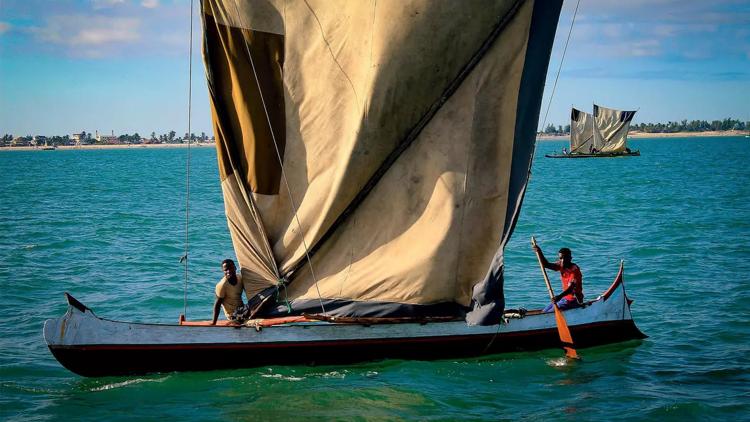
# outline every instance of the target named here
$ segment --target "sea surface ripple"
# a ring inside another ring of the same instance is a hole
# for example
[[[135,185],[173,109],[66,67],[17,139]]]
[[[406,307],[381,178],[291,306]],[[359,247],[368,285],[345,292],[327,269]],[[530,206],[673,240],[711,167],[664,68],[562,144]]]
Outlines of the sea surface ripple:
[[[558,350],[498,355],[477,359],[426,362],[391,360],[344,366],[273,366],[242,370],[86,379],[66,371],[50,354],[41,335],[43,320],[63,315],[67,307],[62,292],[69,292],[107,319],[173,323],[186,308],[189,319],[209,319],[221,259],[234,255],[224,216],[214,149],[192,148],[190,169],[189,278],[179,258],[185,253],[186,149],[133,148],[117,150],[0,151],[0,311],[0,421],[178,419],[186,421],[303,419],[574,420],[750,420],[750,142],[745,137],[725,138],[640,139],[630,142],[643,156],[613,159],[547,159],[543,154],[562,149],[563,142],[540,142],[521,215],[505,255],[507,307],[541,308],[546,302],[546,290],[528,240],[533,234],[551,259],[559,247],[568,246],[584,273],[585,296],[592,299],[604,291],[614,277],[621,259],[625,262],[626,285],[637,325],[649,339],[581,350],[582,362],[566,363]]]

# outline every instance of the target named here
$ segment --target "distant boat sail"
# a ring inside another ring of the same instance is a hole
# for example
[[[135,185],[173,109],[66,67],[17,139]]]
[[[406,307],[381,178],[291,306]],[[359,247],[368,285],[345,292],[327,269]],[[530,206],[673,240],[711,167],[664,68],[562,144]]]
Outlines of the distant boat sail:
[[[546,157],[553,158],[579,158],[602,157],[633,156],[641,155],[639,151],[632,152],[627,146],[627,136],[630,124],[637,111],[621,111],[600,106],[595,104],[593,108],[593,115],[572,107],[571,116],[570,139],[570,150],[565,154],[547,154]]]
[[[570,141],[570,149],[569,153],[580,154],[578,153],[588,152],[594,144],[594,135],[593,126],[594,118],[592,114],[588,113],[572,108],[571,114]]]
[[[428,0],[336,2],[323,1],[203,0],[204,54],[226,216],[247,297],[263,297],[251,320],[238,327],[186,321],[178,325],[135,324],[98,319],[87,307],[68,295],[69,311],[63,318],[47,321],[44,332],[50,349],[62,364],[81,375],[98,375],[315,362],[344,362],[380,358],[429,358],[471,356],[508,350],[559,347],[554,315],[538,311],[504,314],[503,251],[517,221],[530,170],[545,77],[562,1],[504,0],[485,2],[436,2]],[[623,287],[622,269],[609,291],[588,306],[570,311],[570,328],[577,345],[585,346],[642,337],[632,320]]]
[[[601,153],[618,154],[627,152],[627,136],[630,124],[636,112],[637,111],[622,111],[594,105],[594,118],[596,130],[594,132],[594,147],[598,149]]]

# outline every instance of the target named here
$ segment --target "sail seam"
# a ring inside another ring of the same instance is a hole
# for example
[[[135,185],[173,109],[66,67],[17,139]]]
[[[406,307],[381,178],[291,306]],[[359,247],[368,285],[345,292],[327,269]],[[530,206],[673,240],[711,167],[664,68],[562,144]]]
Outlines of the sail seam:
[[[463,239],[464,229],[464,223],[467,205],[466,200],[469,194],[468,192],[470,184],[469,183],[469,176],[470,162],[473,154],[471,154],[474,143],[470,142],[466,148],[465,157],[463,192],[461,207],[461,215],[459,225],[459,230],[457,242],[458,246],[458,250],[454,272],[454,296],[456,296],[455,288],[459,286],[459,270],[461,262],[461,255],[463,250],[461,247]],[[475,131],[476,125],[477,114],[473,112],[473,116],[470,131],[472,138]],[[482,88],[476,87],[477,91]],[[476,108],[476,103],[474,105]]]
[[[322,25],[317,15],[313,9],[310,5],[307,0],[304,0],[305,5],[307,6],[318,25],[320,32],[322,38],[325,43],[328,50],[334,62],[337,66],[348,82],[354,94],[356,104],[360,104],[359,98],[355,87],[353,82],[342,66],[339,62],[331,47],[329,42],[325,35]]]
[[[328,229],[310,249],[309,255],[313,256],[322,246],[359,206],[379,182],[385,174],[402,154],[413,142],[446,102],[455,92],[489,50],[504,28],[509,23],[519,10],[522,0],[516,0],[505,15],[501,18],[481,45],[457,75],[448,85],[438,99],[427,111],[408,134],[386,158],[344,210]],[[290,280],[303,264],[301,260],[293,266],[285,275]]]

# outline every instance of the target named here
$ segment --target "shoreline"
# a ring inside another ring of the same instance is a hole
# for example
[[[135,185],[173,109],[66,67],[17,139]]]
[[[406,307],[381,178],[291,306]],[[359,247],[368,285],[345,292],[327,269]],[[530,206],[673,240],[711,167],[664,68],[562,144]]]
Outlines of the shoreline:
[[[54,150],[97,150],[120,149],[155,148],[178,148],[197,147],[202,148],[215,146],[215,142],[201,142],[203,143],[180,144],[120,144],[68,146],[57,146]],[[680,132],[670,133],[650,133],[635,131],[628,132],[628,139],[652,139],[675,138],[706,137],[739,137],[748,135],[747,131],[733,131]],[[0,151],[45,151],[44,147],[40,146],[0,146]],[[539,141],[560,141],[569,140],[570,134],[564,135],[538,135],[536,139]]]
[[[636,131],[630,131],[628,134],[628,139],[661,138],[674,138],[705,137],[739,137],[748,135],[748,131],[738,131],[733,130],[729,131],[716,131],[694,132],[655,133],[651,133]],[[570,139],[570,134],[564,135],[543,135],[537,136],[537,140],[544,141],[560,141]]]
[[[55,150],[98,150],[121,149],[157,148],[187,148],[188,146],[193,147],[215,147],[215,143],[211,142],[205,142],[207,143],[173,144],[119,144],[67,146],[59,146],[55,147]],[[43,146],[6,146],[0,147],[0,151],[46,151]]]

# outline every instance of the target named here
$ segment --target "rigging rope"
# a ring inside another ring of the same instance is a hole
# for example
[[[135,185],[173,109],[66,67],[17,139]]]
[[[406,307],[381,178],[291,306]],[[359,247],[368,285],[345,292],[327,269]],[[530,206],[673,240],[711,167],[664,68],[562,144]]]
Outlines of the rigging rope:
[[[188,95],[188,129],[187,133],[188,141],[186,171],[186,194],[185,217],[185,251],[181,260],[184,264],[185,273],[184,276],[184,290],[183,294],[184,304],[183,314],[187,319],[187,290],[189,270],[188,263],[189,239],[189,221],[190,187],[191,135],[192,93],[192,72],[193,40],[193,20],[194,0],[190,1],[190,26],[189,65],[189,71],[188,80],[189,84]]]
[[[305,254],[317,292],[321,308],[323,314],[327,315],[322,299],[317,280],[309,253],[309,248],[305,239],[306,235],[298,216],[298,209],[293,199],[283,163],[283,159],[281,156],[275,135],[273,131],[269,113],[266,104],[259,81],[257,73],[249,46],[245,37],[242,38],[248,55],[256,84],[258,88],[259,95],[268,125],[271,136],[275,149],[276,155],[280,165],[282,178],[286,187],[290,202],[294,212],[294,216],[301,233],[301,239],[305,250]],[[240,20],[243,27],[250,28],[245,24],[242,13],[241,15],[236,0],[232,3],[234,3],[236,13]],[[281,285],[286,283],[280,280]]]
[[[571,24],[564,48],[561,59],[555,79],[546,111],[541,129],[542,132],[546,124],[548,115],[550,108],[552,100],[554,96],[561,69],[563,64],[567,49],[568,45],[572,32],[580,2],[580,0],[578,0],[576,4],[575,10],[573,15]]]

